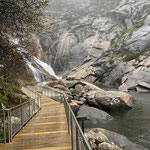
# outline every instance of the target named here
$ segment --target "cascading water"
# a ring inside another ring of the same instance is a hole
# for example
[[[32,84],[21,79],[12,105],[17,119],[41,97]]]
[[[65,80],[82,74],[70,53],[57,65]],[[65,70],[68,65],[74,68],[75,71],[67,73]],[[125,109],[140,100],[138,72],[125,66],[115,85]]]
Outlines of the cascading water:
[[[36,81],[39,82],[41,82],[46,81],[48,78],[52,78],[59,79],[61,78],[57,76],[51,66],[44,62],[40,60],[35,57],[33,57],[33,61],[32,63],[28,62],[27,63],[29,67],[32,71]]]
[[[49,74],[57,79],[59,79],[59,78],[55,73],[52,67],[46,63],[41,61],[35,57],[33,57],[34,61],[40,66],[41,66],[43,70],[49,73]]]
[[[40,70],[36,68],[29,62],[27,63],[29,67],[32,71],[35,79],[37,82],[45,81],[46,79],[46,75],[43,74]]]

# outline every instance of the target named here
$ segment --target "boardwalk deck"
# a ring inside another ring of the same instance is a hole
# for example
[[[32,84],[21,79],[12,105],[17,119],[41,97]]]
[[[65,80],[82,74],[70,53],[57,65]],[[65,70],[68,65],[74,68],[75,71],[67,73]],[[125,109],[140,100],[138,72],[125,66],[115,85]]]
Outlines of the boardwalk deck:
[[[12,143],[8,144],[0,144],[0,150],[71,150],[71,140],[68,134],[67,120],[66,119],[65,112],[63,104],[62,104],[42,95],[42,110],[33,118],[30,121],[14,138]]]

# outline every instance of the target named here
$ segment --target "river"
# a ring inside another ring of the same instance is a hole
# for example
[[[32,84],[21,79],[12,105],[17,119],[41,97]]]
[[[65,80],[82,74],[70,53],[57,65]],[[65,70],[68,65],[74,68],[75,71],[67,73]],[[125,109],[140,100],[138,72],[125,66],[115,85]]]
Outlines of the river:
[[[150,93],[146,93],[130,92],[130,93],[135,100],[135,101],[134,105],[132,109],[126,112],[118,112],[108,113],[114,117],[114,119],[111,123],[103,125],[97,124],[86,124],[86,127],[95,128],[104,128],[108,130],[116,132],[125,136],[133,142],[134,142],[145,147],[150,149]]]

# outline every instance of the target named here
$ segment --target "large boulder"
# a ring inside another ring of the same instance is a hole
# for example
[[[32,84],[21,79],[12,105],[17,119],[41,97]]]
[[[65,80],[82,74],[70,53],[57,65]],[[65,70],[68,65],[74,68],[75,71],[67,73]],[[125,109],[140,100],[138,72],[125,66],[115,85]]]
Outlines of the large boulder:
[[[100,144],[99,143],[98,150],[124,150],[116,145],[110,144],[108,143],[104,142]]]
[[[127,41],[126,41],[125,45],[129,45],[128,47],[130,51],[141,51],[146,49],[150,47],[150,26],[145,26],[141,28],[135,32],[133,34],[131,38],[132,39],[130,39]]]
[[[124,76],[124,78],[122,80],[122,85],[118,88],[123,91],[133,90],[133,89],[142,92],[140,91],[144,92],[142,91],[148,91],[149,93],[150,89],[150,66],[149,68],[150,62],[150,56],[146,58],[145,58],[141,57],[141,59],[143,58],[143,60],[140,61],[140,63],[136,69],[131,73],[128,75]]]
[[[95,100],[98,104],[99,105],[103,108],[102,109],[107,111],[108,109],[108,111],[111,110],[111,111],[113,110],[117,111],[115,110],[126,110],[131,108],[131,107],[127,105],[128,104],[123,101],[124,100],[119,97],[115,97],[113,98],[106,96],[101,95],[103,94],[97,93],[96,93],[95,98]]]
[[[79,118],[86,117],[88,122],[90,122],[94,124],[102,123],[102,124],[110,122],[113,118],[108,114],[105,112],[99,109],[93,107],[89,107],[89,106],[84,105],[82,106],[81,106],[77,114],[77,118]]]
[[[131,108],[132,108],[133,104],[133,100],[131,96],[127,93],[118,91],[106,91],[92,84],[85,82],[81,81],[75,82],[71,82],[70,80],[71,83],[75,83],[73,84],[67,84],[71,86],[70,90],[72,95],[74,99],[88,103],[88,105],[89,105],[96,108],[106,110],[116,111],[121,110],[127,110]],[[69,83],[70,82],[68,80],[67,83]]]
[[[120,110],[128,110],[132,108],[134,100],[133,99],[130,95],[124,92],[116,91],[105,91],[101,89],[99,90],[93,90],[88,92],[87,95],[87,101],[90,106],[93,106],[105,110],[117,111]]]
[[[98,128],[93,128],[95,129],[90,129],[86,130],[85,136],[86,136],[93,150],[147,150],[147,149],[143,147],[132,142],[124,136],[114,132],[109,131],[104,129]]]

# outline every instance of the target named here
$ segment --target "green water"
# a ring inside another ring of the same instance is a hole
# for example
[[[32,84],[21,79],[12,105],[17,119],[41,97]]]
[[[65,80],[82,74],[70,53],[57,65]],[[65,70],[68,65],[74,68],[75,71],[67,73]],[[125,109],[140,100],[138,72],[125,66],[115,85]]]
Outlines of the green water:
[[[114,118],[114,120],[109,124],[103,126],[98,124],[95,125],[91,124],[89,125],[88,123],[87,127],[97,128],[100,127],[113,131],[126,136],[127,138],[131,140],[131,141],[144,146],[145,147],[150,149],[150,93],[144,93],[130,92],[130,93],[136,101],[135,102],[134,106],[131,110],[126,112],[122,112],[110,113]]]

